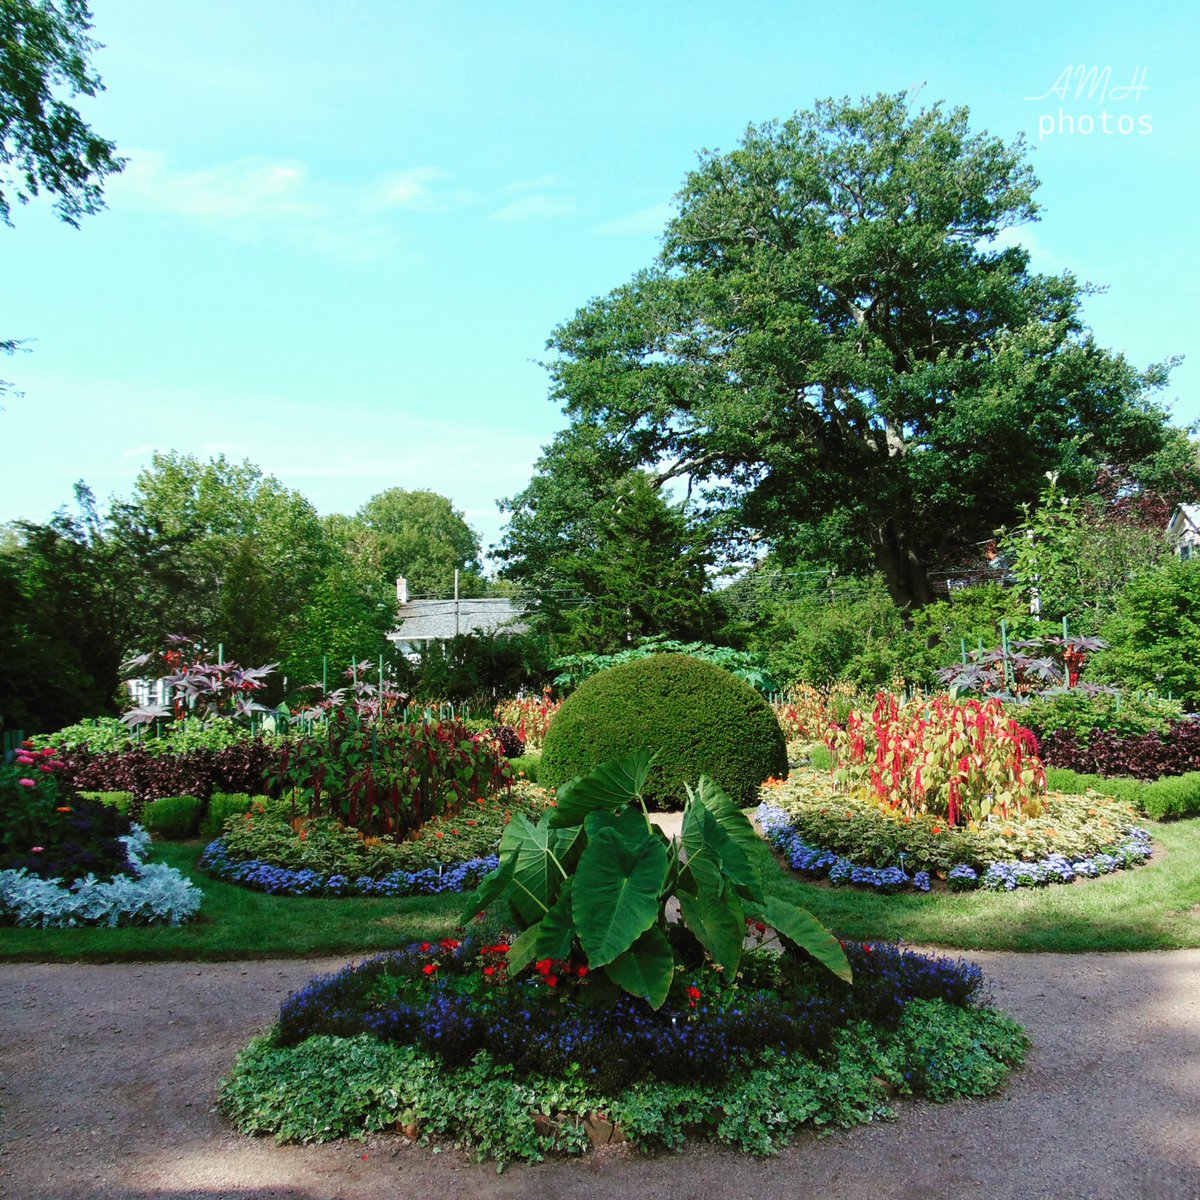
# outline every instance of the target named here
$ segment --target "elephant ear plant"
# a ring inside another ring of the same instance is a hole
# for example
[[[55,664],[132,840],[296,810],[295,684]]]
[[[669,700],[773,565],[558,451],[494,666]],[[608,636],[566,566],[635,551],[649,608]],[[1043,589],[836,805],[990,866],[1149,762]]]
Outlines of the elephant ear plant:
[[[665,1002],[677,969],[693,969],[706,954],[731,984],[736,977],[743,949],[747,919],[762,922],[844,980],[851,982],[851,971],[839,941],[808,912],[765,892],[759,869],[763,847],[749,820],[719,787],[704,776],[688,793],[680,838],[670,839],[650,821],[642,793],[654,756],[643,750],[607,763],[559,788],[556,807],[536,824],[516,813],[499,842],[500,866],[485,878],[464,911],[463,922],[500,901],[506,901],[521,931],[508,952],[508,973],[513,978],[533,961],[569,959],[578,945],[585,957],[597,995],[620,988],[658,1008]],[[679,920],[668,920],[668,901],[678,898]]]

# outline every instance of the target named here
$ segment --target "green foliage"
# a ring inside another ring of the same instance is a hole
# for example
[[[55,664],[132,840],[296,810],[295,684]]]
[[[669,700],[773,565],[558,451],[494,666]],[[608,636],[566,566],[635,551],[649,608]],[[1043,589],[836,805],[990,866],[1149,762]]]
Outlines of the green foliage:
[[[53,196],[59,218],[76,227],[79,217],[101,211],[104,176],[120,172],[125,161],[115,155],[115,144],[94,134],[77,110],[60,97],[93,96],[104,89],[88,58],[100,45],[89,37],[91,17],[86,0],[5,0],[2,13],[5,33],[0,43],[0,185],[0,220],[10,225],[12,198],[23,205],[42,192]]]
[[[1109,648],[1095,656],[1089,668],[1089,678],[1109,681],[1129,691],[1151,690],[1179,698],[1192,711],[1200,706],[1200,560],[1181,561],[1173,556],[1154,569],[1133,580],[1120,596],[1115,612],[1102,631]]]
[[[1025,702],[1006,706],[1008,712],[1023,725],[1035,729],[1039,734],[1069,732],[1083,745],[1087,745],[1095,732],[1112,732],[1126,737],[1152,732],[1164,733],[1184,713],[1181,703],[1148,693],[1125,696],[1108,692],[1092,693],[1076,688],[1071,690],[1062,689],[1035,695]]]
[[[377,538],[381,578],[394,585],[396,577],[405,576],[412,597],[430,596],[443,598],[453,594],[455,569],[460,571],[460,596],[483,595],[484,585],[479,567],[480,541],[463,516],[447,498],[429,490],[408,491],[395,487],[375,495],[361,507],[355,519]]]
[[[702,776],[694,793],[689,789],[680,838],[668,840],[648,819],[644,796],[653,762],[651,752],[643,750],[605,763],[560,788],[556,807],[535,825],[521,815],[512,819],[500,841],[500,864],[464,906],[463,921],[503,900],[522,930],[506,957],[511,979],[531,963],[571,959],[577,944],[589,969],[657,1010],[664,1003],[678,970],[699,968],[706,953],[732,983],[737,977],[747,916],[770,922],[782,938],[849,982],[851,970],[838,940],[808,914],[776,896],[765,896],[759,870],[759,841],[748,819],[716,784]],[[667,905],[676,896],[682,913],[678,922],[667,921]]]
[[[80,796],[87,799],[93,799],[114,808],[124,816],[129,816],[135,799],[133,793],[125,791],[102,791],[100,792],[79,792]]]
[[[419,663],[409,670],[410,686],[416,696],[460,701],[488,697],[487,705],[496,695],[511,695],[523,689],[539,687],[548,672],[549,645],[545,636],[538,633],[516,633],[500,630],[459,636],[442,645],[435,645],[423,651]]]
[[[294,820],[290,804],[253,798],[251,806],[241,810],[242,818],[223,821],[223,838],[231,861],[259,860],[292,870],[311,870],[328,875],[341,874],[353,879],[362,876],[379,879],[396,870],[413,872],[494,854],[507,823],[521,815],[536,820],[546,811],[549,796],[527,784],[519,784],[506,794],[465,804],[461,810],[430,819],[407,841],[366,838],[330,819]]]
[[[1157,820],[1164,820],[1200,816],[1200,772],[1190,772],[1181,776],[1162,778],[1145,786],[1141,802],[1149,816]]]
[[[831,780],[810,770],[799,770],[784,784],[770,789],[769,802],[787,812],[803,842],[879,868],[898,866],[911,873],[920,870],[943,875],[956,865],[965,863],[982,873],[993,861],[1035,861],[1055,853],[1083,859],[1109,847],[1138,820],[1134,804],[1094,792],[1077,795],[1049,793],[1043,814],[1014,820],[994,819],[974,828],[949,826],[945,820],[930,816],[910,816],[884,808],[864,795],[837,794]]]
[[[620,466],[620,451],[606,445],[596,431],[586,428],[556,437],[536,465],[534,478],[522,494],[501,503],[510,518],[496,555],[504,564],[504,576],[518,584],[531,603],[538,627],[555,635],[559,648],[571,652],[608,654],[629,646],[637,639],[653,636],[693,640],[709,636],[717,615],[706,568],[713,559],[708,538],[686,505],[672,504],[649,475]]]
[[[247,813],[257,801],[261,801],[261,797],[252,797],[245,793],[230,793],[214,792],[211,796],[202,829],[203,836],[212,838],[219,836],[229,818]]]
[[[688,784],[703,774],[712,778],[740,804],[752,804],[764,779],[787,774],[786,745],[772,709],[749,685],[711,664],[682,654],[655,654],[592,676],[566,701],[549,729],[538,774],[544,786],[555,787],[609,759],[652,745],[658,752],[646,794],[649,803],[662,808],[680,807]]]
[[[663,637],[643,638],[637,646],[611,654],[582,654],[561,656],[551,662],[550,667],[558,672],[553,681],[553,686],[564,692],[572,691],[588,678],[611,667],[642,659],[657,653],[685,654],[714,664],[743,680],[763,694],[778,690],[778,682],[768,673],[763,656],[703,642],[686,643]]]
[[[528,753],[524,755],[508,760],[513,771],[515,778],[519,780],[523,778],[534,784],[539,783],[539,767],[541,759],[541,753]]]
[[[1146,394],[1166,381],[1166,367],[1137,371],[1122,356],[1099,348],[1080,320],[1085,287],[1071,274],[1031,274],[1026,249],[997,243],[997,235],[1036,217],[1035,180],[1025,145],[972,131],[966,108],[917,108],[902,94],[820,102],[784,121],[749,127],[736,149],[705,154],[684,181],[655,262],[624,285],[585,306],[552,335],[552,399],[566,407],[573,435],[595,442],[623,467],[661,465],[707,490],[708,507],[730,527],[784,540],[840,511],[869,550],[899,607],[921,606],[934,598],[928,569],[968,553],[1035,497],[1046,470],[1061,470],[1065,487],[1092,481],[1099,463],[1142,463],[1171,439],[1165,411]]]
[[[491,794],[512,780],[511,771],[493,739],[471,733],[458,721],[371,721],[345,707],[335,709],[323,723],[285,743],[274,783],[293,806],[293,815],[331,818],[365,834],[403,838],[430,818],[456,805]]]
[[[995,582],[951,590],[946,599],[936,600],[912,614],[909,636],[903,641],[903,658],[899,672],[908,683],[928,688],[938,686],[937,670],[961,660],[963,646],[969,652],[997,643],[1001,622],[1005,622],[1012,637],[1029,636],[1037,629],[1019,592]]]
[[[1002,1086],[1010,1069],[1023,1063],[1028,1040],[1020,1026],[996,1010],[957,1007],[938,1000],[912,1000],[894,1032],[856,1023],[839,1034],[828,1060],[818,1063],[803,1055],[768,1053],[720,1086],[644,1081],[611,1096],[589,1088],[578,1077],[513,1079],[512,1070],[481,1054],[468,1066],[449,1070],[441,1060],[409,1046],[381,1042],[364,1035],[349,1039],[317,1036],[284,1050],[263,1037],[248,1044],[221,1088],[220,1103],[227,1117],[246,1134],[274,1134],[278,1141],[320,1142],[402,1126],[426,1141],[449,1141],[481,1159],[539,1161],[549,1152],[580,1154],[590,1146],[582,1122],[590,1112],[607,1113],[637,1150],[679,1149],[687,1142],[707,1138],[755,1154],[774,1154],[786,1146],[803,1126],[848,1126],[891,1114],[888,1097],[891,1091],[945,1101],[955,1097],[991,1095]]]
[[[1115,504],[1106,504],[1098,497],[1071,496],[1060,491],[1053,474],[1034,505],[1022,505],[1023,521],[1004,534],[1001,545],[1017,578],[1027,613],[1037,599],[1042,617],[1056,623],[1069,617],[1072,632],[1078,635],[1095,635],[1112,612],[1120,592],[1132,576],[1143,572],[1169,553],[1161,521],[1146,527],[1128,519]]]
[[[901,667],[904,647],[909,643],[901,614],[878,576],[868,581],[845,580],[827,590],[809,592],[791,600],[763,601],[763,624],[750,635],[751,648],[765,655],[771,676],[787,684],[808,683],[821,689],[839,681],[870,691],[890,686]]]
[[[94,754],[126,751],[136,746],[143,747],[149,754],[180,755],[195,750],[217,750],[252,741],[256,736],[275,737],[268,726],[256,725],[252,730],[251,723],[213,715],[204,719],[189,716],[181,720],[163,720],[145,728],[131,726],[115,717],[90,718],[63,728],[52,734],[43,734],[31,739],[35,746],[52,746],[64,753],[85,748]]]
[[[163,838],[179,840],[194,835],[198,827],[204,803],[195,796],[182,795],[162,797],[145,806],[140,821],[151,834]]]
[[[1068,769],[1047,767],[1046,772],[1048,789],[1052,792],[1082,796],[1089,792],[1095,792],[1105,796],[1112,796],[1138,811],[1146,811],[1144,800],[1145,790],[1148,785],[1145,781],[1130,777],[1114,777],[1078,772]]]

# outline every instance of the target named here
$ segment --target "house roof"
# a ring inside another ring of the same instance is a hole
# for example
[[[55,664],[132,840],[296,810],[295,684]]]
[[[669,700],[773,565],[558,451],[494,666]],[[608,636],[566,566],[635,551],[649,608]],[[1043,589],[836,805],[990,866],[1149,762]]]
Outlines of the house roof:
[[[398,643],[427,640],[447,640],[455,637],[457,605],[457,632],[461,634],[492,633],[499,631],[518,633],[527,632],[528,626],[521,620],[525,611],[515,605],[510,598],[465,598],[458,600],[413,600],[399,607],[399,625],[387,638]]]
[[[1194,504],[1178,504],[1168,524],[1168,532],[1174,536],[1182,536],[1186,531],[1195,534],[1200,534],[1200,505]]]

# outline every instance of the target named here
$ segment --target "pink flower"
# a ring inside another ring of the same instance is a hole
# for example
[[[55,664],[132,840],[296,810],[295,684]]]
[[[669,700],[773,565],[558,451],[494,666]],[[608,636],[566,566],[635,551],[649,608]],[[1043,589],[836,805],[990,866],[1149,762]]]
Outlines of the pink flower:
[[[34,780],[29,778],[22,778],[18,780],[19,785],[26,787],[32,787],[36,786]]]
[[[31,847],[31,853],[39,853],[43,851],[45,847],[39,846]]]
[[[26,753],[18,754],[16,761],[23,765],[29,765],[35,762],[35,758]]]

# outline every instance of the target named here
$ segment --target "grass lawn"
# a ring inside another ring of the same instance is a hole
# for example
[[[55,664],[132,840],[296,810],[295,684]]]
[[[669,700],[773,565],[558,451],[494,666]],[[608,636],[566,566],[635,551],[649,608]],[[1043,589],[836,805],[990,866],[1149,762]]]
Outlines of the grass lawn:
[[[0,961],[138,961],[201,960],[315,956],[344,952],[351,954],[383,951],[429,935],[446,936],[454,929],[462,900],[460,895],[398,899],[364,898],[321,899],[272,896],[212,879],[194,868],[205,843],[156,843],[149,859],[178,868],[205,891],[198,919],[183,926],[83,927],[55,929],[0,927]]]
[[[865,890],[805,883],[791,871],[775,890],[791,901],[806,908],[838,934],[856,940],[874,938],[954,948],[1057,952],[1156,950],[1200,947],[1200,822],[1200,818],[1167,823],[1141,822],[1153,837],[1154,857],[1144,866],[1070,884],[1018,889],[1011,893],[934,891],[928,894],[904,893],[888,896]]]
[[[997,894],[986,892],[881,895],[863,890],[805,883],[791,872],[777,869],[771,890],[809,910],[839,935],[856,940],[881,939],[952,948],[1058,952],[1174,949],[1200,947],[1200,818],[1163,824],[1144,822],[1154,838],[1155,857],[1146,865],[1093,880]],[[194,869],[202,843],[158,843],[151,858],[182,870],[203,888],[205,896],[198,920],[179,928],[157,927],[44,929],[0,927],[0,961],[168,961],[368,954],[422,938],[444,937],[454,930],[462,897],[455,895],[402,899],[313,899],[270,896],[208,878]],[[764,844],[764,859],[775,862]]]

